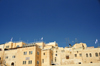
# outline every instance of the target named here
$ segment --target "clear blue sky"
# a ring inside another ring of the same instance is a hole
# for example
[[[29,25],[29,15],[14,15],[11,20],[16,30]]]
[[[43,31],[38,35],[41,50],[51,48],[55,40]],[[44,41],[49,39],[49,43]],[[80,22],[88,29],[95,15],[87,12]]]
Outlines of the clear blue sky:
[[[96,39],[98,39],[100,43],[100,2],[97,0],[0,0],[0,44],[10,41],[10,40],[13,36],[13,41],[17,41],[21,40],[28,43],[36,41],[40,41],[41,37],[45,38],[42,40],[47,43],[50,42],[55,41],[57,42],[59,46],[64,47],[66,46],[66,42],[65,38],[69,38],[69,43],[74,44],[75,38],[77,38],[77,42],[83,42],[87,44],[87,46],[93,46],[97,47],[98,45],[94,43]],[[68,45],[68,40],[67,42],[67,47]]]

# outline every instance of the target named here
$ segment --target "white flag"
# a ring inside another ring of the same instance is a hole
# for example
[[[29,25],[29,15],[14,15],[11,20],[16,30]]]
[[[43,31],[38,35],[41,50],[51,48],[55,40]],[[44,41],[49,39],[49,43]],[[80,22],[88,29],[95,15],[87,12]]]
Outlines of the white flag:
[[[98,42],[98,39],[96,39],[95,44],[99,43]]]
[[[11,40],[11,42],[13,38],[12,36]]]
[[[43,37],[40,39],[43,40]]]

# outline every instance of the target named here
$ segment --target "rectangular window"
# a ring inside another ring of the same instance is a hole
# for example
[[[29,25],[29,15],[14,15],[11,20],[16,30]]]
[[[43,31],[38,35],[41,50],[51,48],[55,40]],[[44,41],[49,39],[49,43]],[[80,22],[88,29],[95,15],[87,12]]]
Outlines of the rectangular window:
[[[77,57],[77,54],[75,54],[75,57]]]
[[[12,56],[12,58],[15,58],[15,56]]]
[[[2,51],[1,47],[0,50],[1,51]]]
[[[26,64],[26,61],[23,61],[23,64]]]
[[[6,46],[6,48],[9,48],[9,46]]]
[[[86,57],[88,57],[88,54],[86,54]]]
[[[42,63],[44,63],[44,59],[42,59]]]
[[[5,59],[8,59],[8,56],[6,56]]]
[[[37,61],[37,64],[39,64],[39,61]]]
[[[100,53],[99,51],[99,55],[100,57]]]
[[[66,59],[69,59],[69,55],[68,56],[67,54]]]
[[[28,54],[26,53],[28,52],[24,52],[24,55]]]
[[[56,52],[57,54],[57,51]]]
[[[39,52],[37,52],[37,55],[39,55]]]
[[[82,54],[78,54],[80,55],[81,58],[82,56]]]
[[[29,59],[28,64],[32,64],[32,60],[30,60]]]
[[[1,61],[1,56],[0,59]]]
[[[98,53],[95,53],[95,56],[98,57]]]
[[[44,55],[46,54],[44,53],[43,53]]]
[[[54,55],[57,56],[57,54]]]
[[[34,51],[29,51],[29,54],[32,54],[33,52]]]
[[[55,63],[56,61],[56,56],[55,58]]]

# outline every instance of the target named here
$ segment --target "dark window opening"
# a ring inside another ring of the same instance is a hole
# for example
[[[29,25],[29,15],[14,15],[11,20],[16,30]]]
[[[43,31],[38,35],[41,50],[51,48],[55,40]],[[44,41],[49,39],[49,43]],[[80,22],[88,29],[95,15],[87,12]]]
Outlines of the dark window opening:
[[[14,66],[14,63],[12,61],[11,66]]]
[[[66,59],[69,59],[69,56],[66,56]]]
[[[0,50],[1,51],[2,51],[1,47]]]
[[[1,61],[1,56],[0,59]]]
[[[100,57],[100,53],[99,51],[99,55]]]
[[[56,56],[55,58],[55,63],[56,61]]]
[[[92,57],[92,54],[90,52],[90,57]]]
[[[57,54],[57,51],[56,52]]]
[[[92,63],[94,62],[89,62]]]
[[[57,56],[57,54],[54,55]]]
[[[55,65],[57,64],[53,64],[51,65]]]
[[[32,64],[32,60],[30,60],[29,59],[28,64]]]
[[[78,54],[80,55],[81,58],[82,56],[82,54]]]
[[[86,57],[88,57],[88,54],[86,54]]]
[[[77,57],[77,54],[75,54],[75,57]]]
[[[23,64],[26,64],[26,61],[23,61]]]
[[[95,56],[98,57],[98,53],[95,53]]]
[[[42,63],[44,63],[44,59],[42,59]]]
[[[81,64],[81,62],[78,63]]]
[[[45,56],[45,53],[44,54]]]

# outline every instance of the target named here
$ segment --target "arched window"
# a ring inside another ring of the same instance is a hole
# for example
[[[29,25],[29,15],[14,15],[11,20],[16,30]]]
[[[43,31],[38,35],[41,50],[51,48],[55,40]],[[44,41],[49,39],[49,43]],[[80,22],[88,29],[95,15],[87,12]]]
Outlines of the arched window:
[[[13,63],[12,61],[11,66],[14,66],[14,62]]]
[[[88,57],[88,54],[86,54],[86,57]]]
[[[95,53],[95,56],[98,57],[98,53]]]
[[[92,56],[91,52],[90,54],[89,54],[91,58]]]

